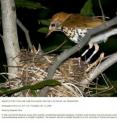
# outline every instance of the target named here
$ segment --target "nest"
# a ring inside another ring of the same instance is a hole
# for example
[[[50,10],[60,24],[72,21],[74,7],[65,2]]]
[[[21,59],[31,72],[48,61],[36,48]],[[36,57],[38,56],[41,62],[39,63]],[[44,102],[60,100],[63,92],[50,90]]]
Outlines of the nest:
[[[61,86],[50,87],[50,89],[48,93],[48,96],[65,97],[72,97],[77,96],[79,97],[84,95],[85,89],[88,87],[86,86],[83,87],[79,85],[79,82],[85,78],[87,78],[88,75],[85,70],[86,70],[88,66],[85,62],[81,61],[79,62],[78,58],[70,58],[63,63],[60,66],[56,71],[56,72],[54,75],[53,79],[58,80],[60,83],[61,81]],[[9,82],[5,83],[5,85],[10,86],[11,89],[13,89],[29,84],[35,84],[36,82],[43,81],[47,76],[47,71],[49,66],[53,64],[57,56],[58,55],[40,55],[40,53],[36,51],[37,52],[28,51],[24,49],[22,49],[20,55],[19,54],[20,59],[20,63],[18,67],[19,69],[19,73],[18,71],[17,77]],[[30,90],[26,90],[18,93],[16,93],[12,96],[33,96],[32,92]],[[36,91],[37,96],[39,96],[39,90]]]

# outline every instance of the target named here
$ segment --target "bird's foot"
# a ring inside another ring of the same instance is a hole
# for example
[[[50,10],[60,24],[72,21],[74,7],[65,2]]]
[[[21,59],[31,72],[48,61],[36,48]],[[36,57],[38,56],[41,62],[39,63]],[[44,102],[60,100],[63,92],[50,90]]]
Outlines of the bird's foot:
[[[89,65],[89,66],[86,70],[86,72],[90,72],[91,70],[92,69],[97,66],[97,65],[101,63],[102,60],[104,60],[104,53],[101,53],[99,57],[96,61]]]

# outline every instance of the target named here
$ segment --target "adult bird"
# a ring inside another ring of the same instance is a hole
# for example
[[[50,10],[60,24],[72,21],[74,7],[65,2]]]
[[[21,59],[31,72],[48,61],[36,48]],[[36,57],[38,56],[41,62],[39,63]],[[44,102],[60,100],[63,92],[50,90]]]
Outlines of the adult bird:
[[[49,30],[48,34],[46,35],[50,35],[52,32],[56,31],[60,31],[64,33],[69,39],[75,43],[76,43],[80,44],[79,43],[84,36],[85,36],[88,31],[89,30],[94,28],[104,23],[104,21],[103,20],[96,17],[93,17],[83,16],[79,14],[72,14],[71,12],[71,14],[63,12],[59,12],[54,15],[53,16],[50,23]],[[90,49],[94,46],[95,49],[91,55],[86,61],[88,63],[97,52],[98,52],[99,48],[98,44],[92,41],[90,42],[89,43],[89,49],[85,50],[82,54],[81,56],[84,56],[89,50]]]

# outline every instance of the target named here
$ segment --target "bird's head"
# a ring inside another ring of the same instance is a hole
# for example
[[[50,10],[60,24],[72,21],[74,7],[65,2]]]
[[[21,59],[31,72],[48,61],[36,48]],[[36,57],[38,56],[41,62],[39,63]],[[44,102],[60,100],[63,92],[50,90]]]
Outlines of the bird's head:
[[[47,35],[48,37],[52,32],[57,31],[61,31],[62,26],[60,21],[58,20],[53,20],[55,21],[51,21],[49,28],[49,31]]]
[[[61,12],[58,13],[54,15],[53,16],[50,23],[49,30],[49,31],[47,35],[48,37],[52,32],[57,31],[61,31],[62,28],[62,24],[72,15],[67,13]]]

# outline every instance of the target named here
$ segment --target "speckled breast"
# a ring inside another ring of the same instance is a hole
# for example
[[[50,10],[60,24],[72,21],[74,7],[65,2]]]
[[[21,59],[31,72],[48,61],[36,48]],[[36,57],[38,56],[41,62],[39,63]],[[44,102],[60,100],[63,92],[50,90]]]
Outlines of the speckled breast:
[[[79,28],[75,27],[77,28],[73,28],[69,27],[71,28],[67,27],[63,27],[62,29],[62,33],[63,31],[67,37],[72,41],[76,43],[78,43],[86,34],[88,29],[86,28],[82,28],[84,29]]]

